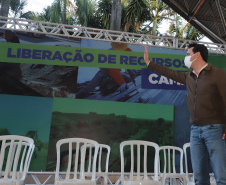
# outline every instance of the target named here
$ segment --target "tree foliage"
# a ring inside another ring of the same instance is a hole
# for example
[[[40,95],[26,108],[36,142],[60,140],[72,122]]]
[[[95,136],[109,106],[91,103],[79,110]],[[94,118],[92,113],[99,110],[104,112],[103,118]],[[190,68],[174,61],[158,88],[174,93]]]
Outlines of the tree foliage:
[[[76,7],[76,11],[75,11],[77,16],[78,22],[79,24],[83,26],[88,27],[90,23],[90,19],[91,20],[96,8],[96,5],[94,1],[92,0],[77,0],[75,1]]]
[[[149,8],[147,2],[144,0],[130,0],[128,6],[125,7],[125,24],[124,31],[132,31],[132,32],[136,31],[140,28],[141,24],[148,20],[150,17],[150,13],[148,9]]]
[[[169,35],[174,37],[177,38],[192,40],[196,40],[196,41],[200,40],[205,36],[200,31],[190,24],[189,24],[186,26],[187,22],[186,22],[177,14],[175,14],[171,21],[168,32]],[[186,27],[184,30],[185,25]]]
[[[23,13],[23,8],[26,4],[26,0],[11,0],[12,5],[11,6],[15,16],[27,18],[34,20],[44,21],[56,23],[68,24],[80,26],[97,28],[104,29],[110,29],[111,21],[112,5],[114,0],[98,0],[100,1],[92,0],[54,0],[51,6],[44,8],[42,13],[38,13],[32,12]],[[170,8],[161,0],[121,0],[122,11],[121,22],[121,31],[132,32],[136,33],[156,35],[161,34],[159,30],[159,25],[165,20],[171,20],[169,29],[166,34],[175,37],[177,37],[183,28],[184,24],[181,17],[177,14]],[[196,40],[200,40],[204,35],[199,31],[189,24],[180,37],[181,38]],[[18,7],[18,2],[21,4]]]
[[[112,0],[101,0],[103,1],[99,1],[98,6],[97,12],[96,14],[97,18],[99,17],[101,27],[98,28],[110,29],[110,25],[111,13],[112,4]]]

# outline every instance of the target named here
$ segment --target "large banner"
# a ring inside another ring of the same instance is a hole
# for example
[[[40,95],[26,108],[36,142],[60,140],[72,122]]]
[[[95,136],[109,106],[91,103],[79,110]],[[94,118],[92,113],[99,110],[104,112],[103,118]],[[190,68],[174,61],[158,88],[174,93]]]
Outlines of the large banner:
[[[110,158],[109,171],[120,172],[120,162],[119,143],[126,140],[145,140],[155,142],[161,145],[174,145],[182,147],[184,143],[189,142],[189,132],[190,128],[188,111],[186,107],[186,87],[163,76],[154,73],[148,69],[143,59],[144,46],[122,43],[97,41],[91,40],[66,39],[41,35],[29,35],[25,33],[16,33],[21,43],[14,43],[0,42],[0,135],[24,135],[34,139],[36,146],[32,160],[30,170],[37,171],[54,171],[56,167],[56,142],[62,138],[77,137],[92,139],[104,144],[108,144],[112,150]],[[154,47],[149,47],[150,60],[175,70],[188,71],[183,62],[186,51]],[[221,61],[225,60],[225,56],[216,55],[210,55],[209,60],[213,65],[226,69],[226,65]]]
[[[27,89],[23,92],[22,87],[14,88],[11,93],[27,95],[31,95],[53,97],[64,97],[82,99],[105,100],[114,101],[148,103],[171,105],[186,105],[184,99],[186,92],[177,90],[186,90],[184,86],[157,74],[152,74],[151,71],[146,69],[146,65],[143,59],[143,52],[133,52],[133,46],[128,47],[126,43],[108,43],[110,48],[106,50],[102,49],[77,48],[57,46],[48,46],[28,44],[2,43],[0,47],[1,63],[2,69],[12,68],[17,74],[16,80],[20,82],[20,86],[25,85]],[[188,70],[183,63],[183,55],[161,54],[161,59],[158,53],[151,53],[152,60],[160,64],[173,69],[183,71]],[[171,91],[162,91],[166,89]],[[161,94],[161,98],[157,97]],[[152,93],[152,98],[149,97]]]

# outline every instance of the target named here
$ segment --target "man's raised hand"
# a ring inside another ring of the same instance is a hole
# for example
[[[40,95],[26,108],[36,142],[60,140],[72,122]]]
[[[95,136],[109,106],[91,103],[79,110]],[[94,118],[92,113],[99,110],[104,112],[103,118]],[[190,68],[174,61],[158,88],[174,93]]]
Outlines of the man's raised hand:
[[[149,60],[148,49],[146,45],[145,45],[144,58],[145,63],[148,65],[150,61]]]

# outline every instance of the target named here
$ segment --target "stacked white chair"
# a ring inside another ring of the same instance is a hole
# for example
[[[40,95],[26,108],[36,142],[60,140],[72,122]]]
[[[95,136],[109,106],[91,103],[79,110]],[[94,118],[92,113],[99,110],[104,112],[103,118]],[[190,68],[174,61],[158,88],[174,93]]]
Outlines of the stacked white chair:
[[[160,185],[161,183],[158,178],[158,171],[159,151],[159,146],[155,143],[147,141],[133,140],[131,141],[125,141],[120,144],[120,148],[121,166],[121,184],[124,185]],[[146,155],[148,154],[148,148],[152,148],[155,152],[153,162],[154,160],[154,175],[152,180],[148,175],[147,168],[147,162],[148,158],[150,161],[150,156]],[[125,161],[125,157],[124,153],[125,148],[129,148],[129,152],[131,156],[131,164],[129,178],[126,177],[124,170]],[[137,157],[134,156],[135,151],[137,153]],[[143,156],[143,161],[141,160],[141,156]],[[143,170],[141,170],[141,166],[143,166]],[[135,165],[137,166],[135,170]]]
[[[183,179],[183,184],[186,184],[186,180],[185,175],[183,171],[183,151],[181,148],[173,146],[161,146],[163,147],[159,147],[159,150],[160,156],[163,152],[163,160],[160,159],[160,166],[162,165],[163,167],[163,171],[160,170],[160,175],[162,179],[162,181],[161,179],[163,185],[166,183],[166,179],[172,180],[173,179]],[[175,161],[176,157],[176,153],[180,155],[179,172],[176,172],[176,163]]]
[[[57,149],[57,162],[55,180],[55,185],[77,185],[75,184],[82,185],[96,185],[96,164],[99,145],[96,141],[88,139],[80,138],[66,138],[68,139],[63,139],[58,141],[56,145]],[[65,150],[68,151],[68,159],[66,172],[65,177],[64,177],[60,175],[61,157],[61,152]],[[92,146],[94,147],[94,151],[90,153],[89,149],[91,145]],[[87,172],[87,168],[90,168],[90,171]],[[87,156],[91,156],[91,158],[87,159]],[[75,151],[75,153],[72,152]]]
[[[99,144],[98,156],[97,165],[98,170],[97,170],[96,174],[97,178],[96,181],[101,180],[101,184],[107,185],[109,181],[110,185],[112,183],[108,177],[108,171],[109,161],[110,153],[111,149],[109,145],[101,144]],[[88,167],[86,171],[86,173],[91,173],[91,166],[92,154],[94,147],[93,145],[90,145],[88,149],[89,151],[89,163]],[[102,171],[102,166],[104,166],[104,171]],[[83,146],[82,149],[83,151]]]
[[[0,144],[1,148],[0,155],[0,185],[23,185],[29,168],[33,152],[35,147],[33,139],[27,137],[14,135],[6,135],[4,136],[0,136]]]
[[[103,183],[101,184],[107,185],[109,181],[110,184],[111,182],[108,177],[108,173],[109,161],[111,149],[109,145],[101,144],[99,144],[99,151],[98,155],[99,153],[98,162],[98,169],[97,176],[103,178]],[[101,167],[102,165],[102,160],[104,160],[103,163],[104,167],[105,165],[105,169],[103,172]],[[105,157],[105,161],[104,158],[104,154],[102,153],[106,153]]]

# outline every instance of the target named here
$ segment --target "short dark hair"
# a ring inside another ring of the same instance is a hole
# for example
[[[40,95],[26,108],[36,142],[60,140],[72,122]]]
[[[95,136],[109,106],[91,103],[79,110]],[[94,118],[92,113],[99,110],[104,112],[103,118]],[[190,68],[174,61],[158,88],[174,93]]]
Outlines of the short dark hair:
[[[192,48],[193,47],[192,51],[195,53],[200,52],[201,55],[203,60],[206,62],[207,62],[208,58],[208,50],[206,46],[202,44],[189,44],[188,48]]]

